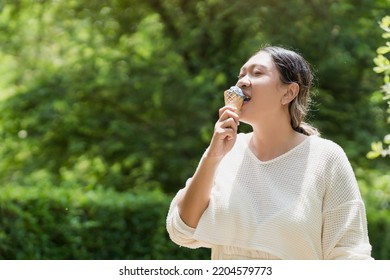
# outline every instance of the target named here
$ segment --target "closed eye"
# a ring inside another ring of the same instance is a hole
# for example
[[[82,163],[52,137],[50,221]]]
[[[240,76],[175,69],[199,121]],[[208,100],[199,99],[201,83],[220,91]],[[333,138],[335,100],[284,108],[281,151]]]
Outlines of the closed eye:
[[[246,74],[242,73],[243,74],[239,74],[237,77],[238,79],[242,79]]]
[[[258,67],[254,67],[252,72],[254,76],[255,74],[255,76],[262,75],[264,72],[264,70],[263,70]]]

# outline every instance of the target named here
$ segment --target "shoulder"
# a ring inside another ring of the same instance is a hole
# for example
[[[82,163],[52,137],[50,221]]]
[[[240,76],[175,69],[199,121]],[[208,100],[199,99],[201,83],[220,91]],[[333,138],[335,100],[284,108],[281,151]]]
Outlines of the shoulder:
[[[323,138],[319,136],[316,136],[312,135],[314,136],[309,136],[312,144],[320,146],[327,148],[325,149],[334,149],[338,150],[340,149],[342,150],[341,146],[333,141],[329,139]]]
[[[340,145],[331,140],[327,139],[317,136],[310,136],[310,148],[316,151],[319,151],[321,155],[332,158],[337,157],[346,157],[345,151],[343,149]]]
[[[318,164],[325,172],[327,180],[331,180],[337,182],[337,186],[341,182],[346,183],[347,180],[354,183],[350,185],[355,185],[355,178],[353,169],[351,164],[345,152],[342,147],[338,144],[330,140],[318,137],[314,137],[312,140],[314,150],[317,150],[316,164]]]
[[[347,155],[342,147],[338,144],[331,140],[323,138],[316,136],[310,136],[310,145],[308,156],[311,162],[326,171],[327,175],[343,173],[344,172],[351,173],[352,167]]]

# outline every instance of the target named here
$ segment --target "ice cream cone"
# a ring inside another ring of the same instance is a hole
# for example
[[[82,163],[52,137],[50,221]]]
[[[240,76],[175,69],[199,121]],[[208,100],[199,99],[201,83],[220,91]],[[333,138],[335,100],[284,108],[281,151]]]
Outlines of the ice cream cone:
[[[240,88],[236,86],[233,86],[229,88],[231,89],[225,91],[224,93],[224,97],[225,105],[230,105],[235,107],[239,112],[245,98],[245,96]]]

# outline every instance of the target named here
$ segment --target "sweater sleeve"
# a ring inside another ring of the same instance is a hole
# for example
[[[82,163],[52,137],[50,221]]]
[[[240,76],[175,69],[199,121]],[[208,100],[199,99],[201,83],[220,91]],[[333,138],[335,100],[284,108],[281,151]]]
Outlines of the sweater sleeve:
[[[204,247],[209,247],[211,246],[203,242],[199,241],[194,238],[195,229],[188,226],[181,218],[179,213],[178,204],[178,198],[182,195],[183,189],[176,194],[171,203],[169,210],[166,221],[166,228],[168,232],[170,239],[175,243],[181,246],[187,247],[193,249]]]
[[[323,202],[323,218],[322,241],[324,259],[348,259],[352,260],[363,259],[372,259],[371,254],[371,247],[368,236],[366,215],[364,202],[363,202],[353,170],[343,150],[338,145],[336,151],[328,162],[331,166],[328,170],[330,173],[327,179],[328,183]]]

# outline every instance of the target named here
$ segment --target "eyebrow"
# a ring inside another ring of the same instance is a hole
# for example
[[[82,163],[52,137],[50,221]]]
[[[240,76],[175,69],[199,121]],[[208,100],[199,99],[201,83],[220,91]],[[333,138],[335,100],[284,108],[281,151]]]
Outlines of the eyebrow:
[[[252,69],[257,67],[261,68],[265,70],[268,70],[268,67],[262,64],[249,64],[251,65],[241,67],[240,69],[240,73],[241,72],[248,68]]]

